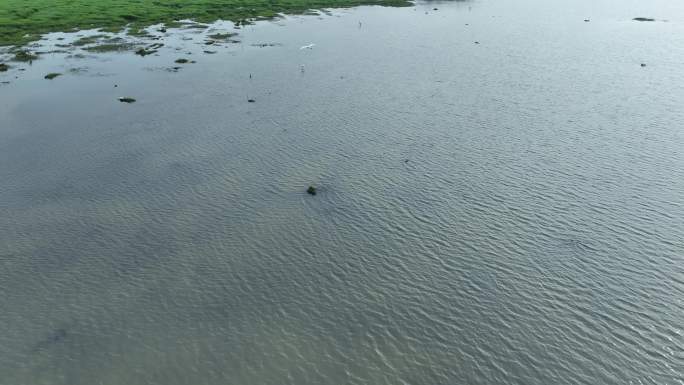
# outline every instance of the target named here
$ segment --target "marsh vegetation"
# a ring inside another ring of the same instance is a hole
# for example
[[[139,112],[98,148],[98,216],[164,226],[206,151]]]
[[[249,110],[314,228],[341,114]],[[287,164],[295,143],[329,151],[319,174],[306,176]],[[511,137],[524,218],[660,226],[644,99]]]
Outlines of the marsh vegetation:
[[[117,32],[128,28],[129,33],[136,34],[143,33],[144,28],[154,24],[163,23],[169,26],[178,26],[180,20],[192,19],[201,22],[212,22],[220,19],[233,21],[238,25],[248,23],[249,19],[273,18],[279,14],[304,13],[311,9],[315,9],[364,5],[405,6],[411,5],[405,0],[277,0],[266,2],[250,0],[174,0],[154,1],[118,0],[68,0],[3,0],[0,4],[0,46],[13,45],[22,45],[36,40],[43,34],[51,32],[64,32],[88,29],[100,28],[105,32]]]

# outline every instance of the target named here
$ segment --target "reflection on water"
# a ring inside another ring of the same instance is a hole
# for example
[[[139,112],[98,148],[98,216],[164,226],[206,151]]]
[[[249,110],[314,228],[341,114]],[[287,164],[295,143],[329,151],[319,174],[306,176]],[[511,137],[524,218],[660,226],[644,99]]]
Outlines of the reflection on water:
[[[262,23],[239,30],[238,43],[206,44],[206,34],[232,30],[230,24],[218,24],[209,31],[167,31],[159,52],[144,57],[131,53],[54,53],[1,74],[0,128],[0,384],[683,384],[681,321],[684,317],[684,205],[682,75],[684,6],[676,2],[572,2],[526,0],[521,2],[432,2],[401,9],[365,7]],[[65,74],[53,80],[42,79],[51,71]],[[319,188],[316,196],[305,194],[309,184]],[[117,101],[122,96],[136,98],[132,105]],[[635,22],[639,16],[656,18],[657,22]],[[175,64],[180,57],[197,63]]]

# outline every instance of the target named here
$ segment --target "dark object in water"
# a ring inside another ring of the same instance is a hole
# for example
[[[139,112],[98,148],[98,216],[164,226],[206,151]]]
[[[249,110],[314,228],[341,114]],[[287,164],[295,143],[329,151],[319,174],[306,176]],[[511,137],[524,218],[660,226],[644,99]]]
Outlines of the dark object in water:
[[[215,54],[218,52],[216,51],[204,50],[203,52],[206,54]]]
[[[309,194],[313,196],[315,196],[317,192],[316,188],[313,186],[309,186],[307,190],[305,191]]]
[[[140,48],[134,52],[136,53],[134,54],[145,57],[144,56],[152,54],[157,52],[157,50],[156,49],[152,49]]]
[[[259,43],[257,44],[251,44],[251,46],[256,47],[264,48],[265,47],[273,47],[281,45],[280,43]]]
[[[163,27],[161,28],[157,31],[164,33],[168,32],[167,31],[167,29]]]
[[[584,19],[584,22],[590,22],[590,19]]]
[[[61,328],[57,329],[43,339],[34,346],[33,351],[39,351],[48,348],[53,345],[63,342],[67,337],[67,333],[66,329]]]
[[[434,11],[437,11],[439,9],[437,8],[433,8]]]
[[[646,67],[646,64],[645,63],[641,63],[641,67]]]
[[[210,35],[206,36],[210,39],[215,40],[227,40],[227,39],[236,35],[238,35],[234,33],[230,33],[229,32],[225,33],[217,33]]]
[[[652,22],[656,20],[652,18],[640,17],[636,17],[632,19],[635,21],[646,22]]]
[[[50,73],[44,76],[46,77],[43,78],[50,80],[54,79],[59,76],[61,76],[61,74],[59,73]]]
[[[253,99],[248,99],[248,102],[251,103],[255,103],[255,100]]]
[[[479,41],[475,41],[474,44],[480,44]]]
[[[184,58],[180,58],[180,59],[175,60],[175,63],[181,64],[185,64],[189,62],[189,60]]]
[[[123,103],[132,103],[136,102],[136,99],[129,97],[119,97],[118,100]]]
[[[32,60],[34,60],[38,58],[38,56],[27,51],[19,51],[15,54],[14,59],[15,61],[28,62],[32,62]]]
[[[57,343],[62,341],[67,337],[67,333],[66,329],[62,329],[60,328],[50,335],[48,337],[45,342],[52,343]]]
[[[4,72],[8,70],[9,68],[10,67],[6,64],[2,63],[0,63],[0,72]]]

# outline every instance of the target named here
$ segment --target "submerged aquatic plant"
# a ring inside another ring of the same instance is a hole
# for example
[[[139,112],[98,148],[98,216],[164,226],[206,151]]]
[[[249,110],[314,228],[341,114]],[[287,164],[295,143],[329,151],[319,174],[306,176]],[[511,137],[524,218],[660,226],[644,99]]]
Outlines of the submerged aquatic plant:
[[[38,59],[38,56],[28,51],[21,50],[21,51],[16,52],[14,58],[15,61],[27,62]]]
[[[208,34],[208,38],[215,40],[225,40],[229,38],[238,35],[235,33],[231,33],[227,32],[229,33],[217,33],[209,35]]]
[[[134,54],[145,57],[144,56],[152,54],[157,52],[157,50],[156,49],[140,48],[134,52],[136,53]]]
[[[96,43],[101,39],[106,37],[106,35],[94,35],[92,36],[88,36],[80,38],[76,40],[71,44],[74,46],[83,46]]]
[[[90,47],[84,48],[86,51],[98,53],[113,52],[128,51],[134,48],[136,45],[132,43],[105,42],[106,43]]]

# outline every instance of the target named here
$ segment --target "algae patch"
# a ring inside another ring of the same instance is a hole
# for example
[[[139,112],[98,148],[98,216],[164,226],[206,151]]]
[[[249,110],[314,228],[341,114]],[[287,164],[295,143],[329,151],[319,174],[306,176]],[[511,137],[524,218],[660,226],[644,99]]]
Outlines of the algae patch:
[[[151,48],[147,47],[149,48],[140,48],[137,50],[135,52],[136,55],[143,56],[143,57],[148,55],[153,54],[157,52],[157,49]]]
[[[97,43],[100,40],[106,37],[105,35],[92,35],[94,36],[89,36],[80,38],[74,41],[71,45],[79,47],[83,46]]]
[[[104,43],[102,44],[85,48],[83,49],[89,52],[99,53],[114,52],[130,51],[136,47],[136,44],[132,43]]]
[[[25,62],[29,62],[38,59],[38,56],[28,51],[21,50],[21,51],[16,52],[14,57],[13,59],[14,61]]]
[[[232,37],[237,35],[237,33],[232,33],[226,32],[228,33],[217,33],[209,35],[207,37],[213,40],[226,40]]]

